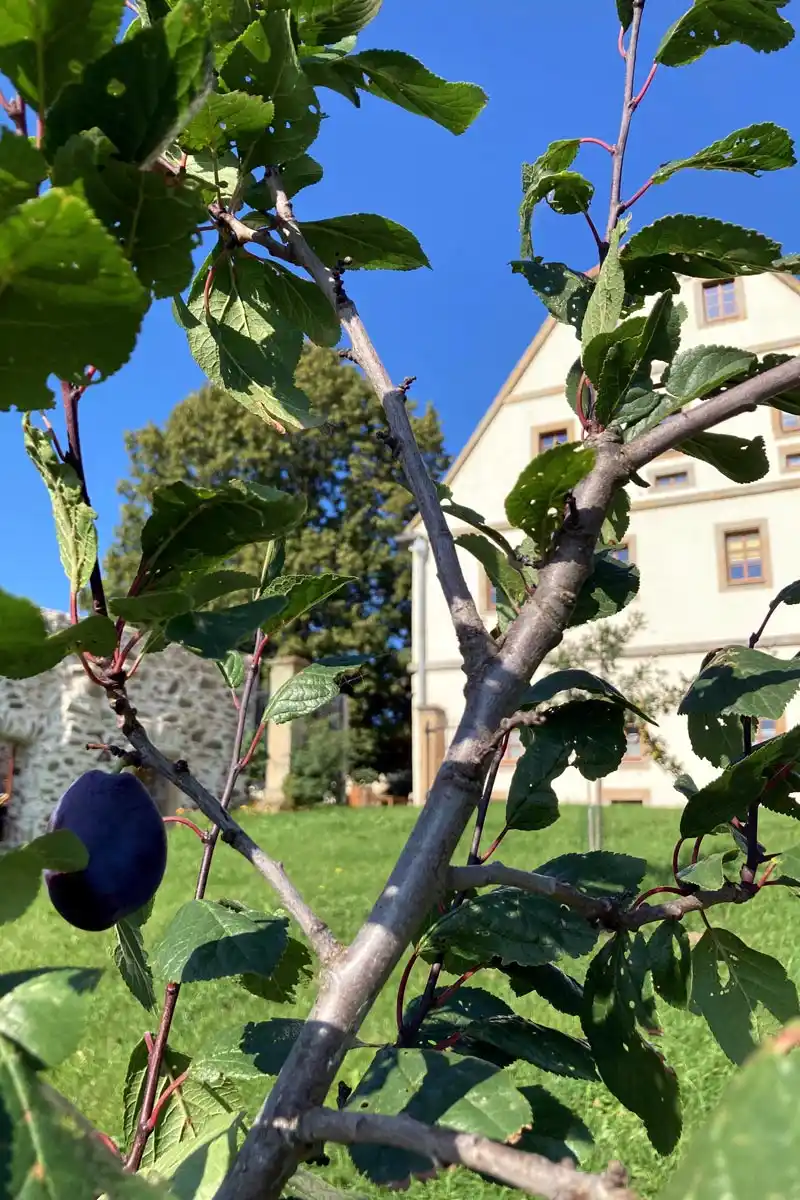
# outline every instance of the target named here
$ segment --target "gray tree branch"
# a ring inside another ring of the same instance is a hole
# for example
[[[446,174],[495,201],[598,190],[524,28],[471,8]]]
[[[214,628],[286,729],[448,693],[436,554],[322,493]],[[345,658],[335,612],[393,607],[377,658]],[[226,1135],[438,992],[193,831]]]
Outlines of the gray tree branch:
[[[626,67],[622,114],[619,133],[614,149],[608,223],[606,233],[606,242],[610,241],[622,209],[622,183],[625,154],[633,115],[636,109],[636,104],[634,96],[637,55],[645,0],[632,0],[633,14],[628,48],[626,54]]]
[[[283,1126],[288,1136],[307,1143],[331,1141],[343,1144],[370,1144],[396,1147],[425,1155],[438,1164],[459,1164],[544,1200],[636,1200],[635,1194],[628,1189],[626,1175],[620,1164],[613,1163],[603,1175],[582,1174],[566,1163],[557,1164],[537,1154],[527,1153],[487,1138],[442,1127],[432,1127],[405,1115],[393,1116],[318,1108]]]
[[[249,836],[221,804],[184,766],[169,759],[151,742],[123,689],[118,686],[108,689],[109,700],[118,720],[121,731],[140,756],[141,762],[172,783],[193,801],[202,812],[220,829],[223,840],[252,864],[278,895],[282,905],[298,924],[323,964],[329,964],[342,950],[327,925],[312,911],[285,872],[282,864],[269,857]]]

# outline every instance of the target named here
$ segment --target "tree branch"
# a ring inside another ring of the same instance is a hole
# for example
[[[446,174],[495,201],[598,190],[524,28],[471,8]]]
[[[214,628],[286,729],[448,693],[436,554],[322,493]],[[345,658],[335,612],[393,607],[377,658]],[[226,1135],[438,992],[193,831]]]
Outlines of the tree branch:
[[[531,894],[549,898],[577,912],[588,920],[596,921],[608,928],[636,930],[646,924],[666,920],[680,920],[689,913],[704,911],[722,903],[745,903],[753,897],[753,891],[731,883],[718,890],[693,892],[658,905],[639,905],[634,908],[622,909],[615,899],[592,897],[553,877],[506,866],[498,861],[490,864],[451,868],[448,873],[448,886],[454,889],[465,890],[493,885],[516,887]]]
[[[221,831],[222,839],[251,863],[277,893],[282,905],[298,924],[323,964],[329,964],[343,950],[328,927],[308,906],[285,872],[282,864],[269,857],[249,836],[211,793],[192,776],[185,764],[172,762],[151,742],[121,686],[113,684],[108,690],[109,699],[123,733],[139,754],[143,764],[171,782],[194,802],[197,806]]]
[[[446,1128],[430,1126],[405,1115],[392,1116],[317,1108],[303,1115],[299,1121],[284,1124],[287,1134],[307,1143],[326,1141],[348,1144],[366,1144],[392,1146],[425,1155],[438,1164],[459,1164],[544,1200],[636,1200],[634,1193],[628,1190],[626,1174],[620,1164],[612,1164],[604,1175],[581,1174],[571,1165],[557,1164],[537,1154],[527,1153],[487,1138]]]
[[[622,187],[624,160],[632,118],[637,106],[635,95],[635,80],[637,53],[645,0],[633,0],[633,15],[629,45],[625,56],[626,66],[622,114],[619,134],[614,148],[609,212],[606,241],[610,241],[620,215],[622,203]]]
[[[328,298],[350,340],[354,356],[383,407],[391,434],[398,448],[406,477],[428,533],[440,583],[450,611],[468,677],[473,677],[496,653],[496,647],[483,622],[466,584],[452,534],[440,504],[435,485],[429,474],[415,438],[407,412],[405,389],[394,385],[369,336],[355,305],[344,292],[339,274],[324,265],[307,243],[295,218],[291,202],[284,189],[278,171],[267,172],[267,180],[274,198],[280,227],[294,261],[304,268]]]
[[[723,393],[667,418],[652,430],[631,441],[623,450],[631,470],[637,470],[666,451],[675,447],[685,440],[763,403],[800,384],[800,356],[732,386]]]

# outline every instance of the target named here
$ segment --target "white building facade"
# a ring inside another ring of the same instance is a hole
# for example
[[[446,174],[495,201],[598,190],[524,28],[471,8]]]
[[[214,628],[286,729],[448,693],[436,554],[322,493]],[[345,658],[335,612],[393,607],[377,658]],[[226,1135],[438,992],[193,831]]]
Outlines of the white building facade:
[[[706,653],[723,645],[746,644],[778,589],[800,577],[800,419],[765,406],[727,422],[718,431],[765,439],[770,472],[755,484],[737,485],[705,463],[672,450],[642,471],[650,488],[630,487],[631,521],[623,552],[641,571],[641,592],[627,611],[640,610],[645,622],[623,651],[630,661],[653,660],[672,679],[695,676]],[[579,423],[564,394],[564,381],[579,352],[573,328],[547,319],[453,465],[446,479],[455,501],[481,512],[489,525],[518,541],[523,535],[509,529],[503,502],[519,474],[534,455],[559,442],[579,440]],[[420,520],[411,523],[414,588],[412,658],[414,800],[422,803],[462,714],[464,678],[455,637]],[[715,283],[684,279],[680,298],[689,310],[680,346],[729,345],[759,353],[800,354],[800,284],[791,276],[764,275]],[[603,802],[665,806],[682,803],[669,774],[651,759],[634,736],[619,770],[603,780]],[[684,718],[672,713],[659,721],[658,735],[700,786],[715,776],[713,767],[693,755]],[[784,658],[800,651],[800,606],[779,608],[759,647]],[[490,629],[495,623],[491,589],[482,567],[470,554],[458,550],[466,580]],[[587,803],[589,784],[570,769],[554,785],[561,801]],[[506,797],[518,750],[512,746],[497,778],[494,799]],[[761,729],[768,736],[800,721],[800,700],[795,699],[781,722]],[[468,531],[454,520],[449,521],[455,535]]]

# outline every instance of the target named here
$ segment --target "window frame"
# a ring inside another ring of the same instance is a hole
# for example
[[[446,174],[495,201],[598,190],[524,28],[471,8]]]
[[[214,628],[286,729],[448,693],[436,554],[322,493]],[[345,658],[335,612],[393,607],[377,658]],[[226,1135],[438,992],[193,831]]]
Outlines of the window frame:
[[[800,427],[793,429],[784,429],[782,423],[783,416],[794,416],[795,414],[786,413],[776,408],[771,409],[772,418],[773,434],[776,440],[782,440],[788,438],[797,438],[800,434]],[[780,451],[783,452],[783,446]]]
[[[789,455],[796,455],[800,456],[800,443],[796,443],[789,445],[784,444],[779,447],[780,463],[779,463],[781,472],[785,474],[792,475],[800,473],[800,463],[796,466],[790,466],[787,461]]]
[[[651,757],[644,737],[640,731],[640,754],[637,756],[631,756],[626,752],[621,760],[619,769],[623,770],[628,769],[641,769],[649,767],[651,762]],[[631,721],[625,721],[625,730],[630,725],[638,725],[641,729],[641,722]]]
[[[555,420],[544,424],[531,426],[531,448],[532,458],[544,452],[540,448],[540,438],[544,436],[566,430],[568,443],[576,440],[576,421],[566,416],[563,420]]]
[[[617,546],[611,546],[607,548],[612,552],[622,546],[627,546],[629,553],[629,560],[627,565],[636,565],[636,535],[627,535],[622,538]]]
[[[731,322],[745,320],[747,315],[744,290],[740,276],[715,280],[698,280],[696,297],[698,318],[698,325],[701,329]],[[719,317],[711,317],[707,315],[705,299],[706,291],[713,287],[719,287],[727,283],[733,283],[737,312],[732,315],[723,315]]]
[[[759,587],[772,587],[772,567],[768,523],[765,518],[719,524],[715,525],[719,590],[724,591],[733,589]],[[758,579],[731,580],[728,575],[727,538],[732,535],[743,535],[752,531],[758,534],[761,544],[762,577]]]
[[[774,736],[779,736],[785,733],[787,727],[786,716],[783,715],[774,721],[776,728]],[[772,739],[758,739],[754,736],[753,743],[754,746],[763,744]]]
[[[479,569],[481,573],[479,597],[480,601],[480,610],[483,615],[491,616],[497,613],[496,604],[491,601],[491,593],[493,585],[484,567],[481,565]]]
[[[650,481],[653,488],[661,495],[668,495],[681,492],[696,487],[694,466],[692,462],[674,463],[665,464],[663,469],[653,469],[650,473]],[[659,485],[658,481],[659,477],[676,474],[686,474],[687,478],[685,483],[673,485]]]
[[[650,788],[607,788],[603,787],[602,792],[603,805],[626,804],[633,804],[638,806],[647,807],[652,805],[652,794]]]

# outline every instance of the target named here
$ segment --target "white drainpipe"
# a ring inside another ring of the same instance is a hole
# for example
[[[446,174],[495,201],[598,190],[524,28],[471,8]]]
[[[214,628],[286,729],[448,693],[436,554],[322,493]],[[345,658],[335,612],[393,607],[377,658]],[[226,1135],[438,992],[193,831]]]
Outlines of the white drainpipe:
[[[413,746],[412,765],[412,796],[414,804],[424,804],[422,773],[423,765],[423,751],[422,740],[424,736],[421,713],[427,706],[426,599],[426,564],[430,546],[426,538],[417,535],[411,547],[413,557],[412,578],[412,654],[415,672],[412,741]]]

